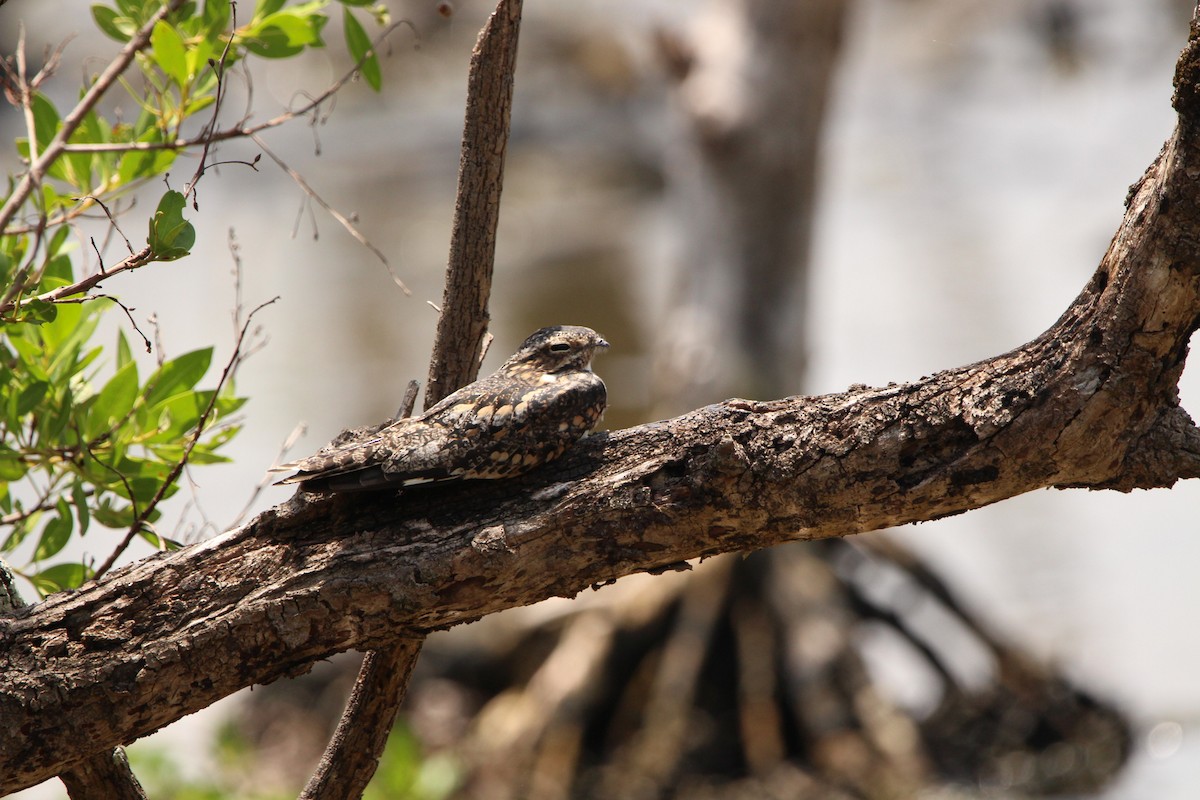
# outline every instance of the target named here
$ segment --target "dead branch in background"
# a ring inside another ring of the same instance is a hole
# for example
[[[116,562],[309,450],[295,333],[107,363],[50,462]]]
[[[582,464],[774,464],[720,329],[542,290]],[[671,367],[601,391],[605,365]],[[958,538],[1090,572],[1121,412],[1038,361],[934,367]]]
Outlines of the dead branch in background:
[[[459,170],[459,181],[444,295],[426,389],[426,408],[476,378],[488,321],[487,305],[490,292],[506,149],[510,125],[513,83],[522,6],[521,0],[501,0],[479,39],[471,58],[466,114]]]

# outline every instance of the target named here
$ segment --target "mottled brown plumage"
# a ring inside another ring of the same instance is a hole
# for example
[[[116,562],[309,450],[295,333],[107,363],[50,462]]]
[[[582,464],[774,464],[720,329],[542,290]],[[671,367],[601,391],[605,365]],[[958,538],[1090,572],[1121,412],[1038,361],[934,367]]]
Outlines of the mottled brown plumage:
[[[590,431],[600,419],[606,404],[605,383],[591,371],[590,363],[596,351],[609,345],[596,331],[580,326],[558,326],[539,329],[495,372],[453,393],[420,416],[401,419],[374,430],[339,438],[311,457],[277,467],[276,471],[297,470],[279,483],[299,483],[304,490],[334,492],[394,488],[432,481],[503,478],[517,475],[560,456],[564,450]]]

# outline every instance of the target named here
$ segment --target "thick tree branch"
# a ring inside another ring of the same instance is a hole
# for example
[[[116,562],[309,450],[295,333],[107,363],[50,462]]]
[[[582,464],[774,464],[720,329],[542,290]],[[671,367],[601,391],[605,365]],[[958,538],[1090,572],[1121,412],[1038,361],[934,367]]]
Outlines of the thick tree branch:
[[[146,800],[146,795],[130,768],[128,761],[121,747],[99,752],[73,765],[71,769],[62,773],[60,777],[72,800],[82,800],[86,798],[101,797],[111,800]],[[0,559],[0,615],[6,615],[26,605],[18,590],[13,574],[5,562]]]
[[[469,483],[403,495],[301,496],[214,540],[145,560],[0,620],[0,721],[0,793],[32,785],[91,755],[138,737],[248,685],[304,671],[312,660],[351,648],[378,648],[505,609],[701,556],[863,531],[951,515],[1046,486],[1161,487],[1198,472],[1197,430],[1178,406],[1176,386],[1200,311],[1200,32],[1195,27],[1178,72],[1179,127],[1129,196],[1125,218],[1094,277],[1053,327],[1030,343],[1003,355],[902,385],[770,402],[726,401],[674,419],[589,438],[553,464],[511,481]]]

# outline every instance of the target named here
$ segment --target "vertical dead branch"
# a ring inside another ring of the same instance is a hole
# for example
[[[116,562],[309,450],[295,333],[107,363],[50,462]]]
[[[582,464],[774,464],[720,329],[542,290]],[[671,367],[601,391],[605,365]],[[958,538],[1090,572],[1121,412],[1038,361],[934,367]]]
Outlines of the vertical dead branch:
[[[398,708],[403,699],[424,638],[419,636],[389,649],[366,653],[348,703],[332,739],[322,756],[319,766],[300,796],[301,800],[349,797],[360,797],[373,776],[393,725]]]
[[[489,318],[487,309],[491,283],[505,156],[510,124],[513,83],[522,0],[501,0],[478,39],[471,61],[457,196],[444,295],[426,390],[426,408],[477,376],[480,351]]]
[[[522,0],[501,0],[482,31],[472,54],[454,222],[443,302],[431,362],[425,401],[426,408],[476,378],[489,317],[488,310],[504,163],[510,124],[513,84]],[[327,800],[360,797],[372,777],[402,702],[424,637],[406,640],[398,646],[367,653],[339,725],[316,771],[301,795],[302,800]]]
[[[147,796],[131,770],[123,748],[117,747],[110,751],[92,757],[78,764],[71,770],[60,776],[71,800],[89,800],[93,798],[104,798],[108,800],[147,800]]]

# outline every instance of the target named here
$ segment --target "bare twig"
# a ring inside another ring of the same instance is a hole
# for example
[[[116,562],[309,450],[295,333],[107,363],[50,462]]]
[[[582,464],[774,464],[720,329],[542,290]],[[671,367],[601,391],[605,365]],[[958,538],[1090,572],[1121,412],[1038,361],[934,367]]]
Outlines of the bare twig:
[[[91,195],[85,195],[75,199],[79,201],[90,201],[95,203],[101,207],[109,221],[111,225],[111,230],[115,230],[123,239],[130,255],[134,255],[135,252],[127,235],[121,229],[116,220],[114,215],[107,205],[98,197]],[[101,268],[102,273],[105,271]]]
[[[522,2],[502,0],[482,32],[472,54],[454,221],[445,288],[425,398],[426,408],[478,375],[478,357],[488,321],[487,304],[491,286],[505,154],[510,124],[513,83]]]
[[[69,43],[75,38],[75,34],[69,34],[57,45],[53,49],[49,50],[42,67],[30,81],[30,87],[36,89],[56,72],[61,60],[62,55]]]
[[[152,353],[152,347],[151,342],[139,327],[132,315],[132,310],[117,298],[107,294],[98,294],[93,296],[95,298],[104,298],[109,300],[119,306],[126,315],[130,322],[134,330],[142,340],[147,354]]]
[[[106,271],[87,276],[73,284],[61,287],[34,297],[18,301],[14,296],[0,303],[0,314],[6,313],[35,300],[47,302],[59,302],[86,292],[95,287],[102,281],[122,272],[132,271],[155,261],[154,255],[150,247],[145,247]]]
[[[416,399],[419,389],[419,382],[415,380],[410,380],[407,386],[396,417],[401,418],[411,416],[415,405]]]
[[[101,566],[95,572],[93,577],[99,577],[112,568],[118,558],[143,529],[149,516],[165,496],[167,491],[174,483],[186,465],[191,453],[197,444],[218,401],[221,390],[228,379],[236,369],[243,356],[242,345],[253,317],[262,309],[276,302],[280,298],[276,297],[259,305],[250,312],[240,332],[229,360],[226,364],[208,403],[196,424],[195,429],[184,448],[182,455],[161,483],[153,498],[136,516],[125,536]]]
[[[209,64],[216,74],[217,84],[212,113],[208,122],[202,130],[200,136],[203,140],[203,146],[195,173],[182,192],[185,198],[191,196],[194,210],[198,211],[198,198],[196,194],[196,186],[206,170],[206,164],[210,149],[213,143],[212,135],[215,131],[224,96],[224,77],[226,61],[234,37],[230,36],[226,40],[225,45],[218,60],[214,62],[210,59]],[[233,30],[237,30],[237,3],[230,3],[231,25]]]
[[[269,471],[263,474],[243,507],[229,525],[227,531],[238,527],[249,514],[259,497],[268,485],[273,484],[277,477]],[[275,459],[274,464],[282,463],[286,455],[294,446],[299,439],[307,431],[307,426],[302,423],[295,426],[283,442]]]
[[[282,159],[269,149],[259,136],[252,134],[250,138],[285,172],[291,177],[308,197],[317,203],[338,222],[354,238],[373,253],[383,265],[397,286],[407,295],[411,296],[411,292],[394,270],[384,253],[367,239],[358,229],[352,221],[324,200],[304,179],[300,173],[288,166]]]
[[[416,635],[391,649],[366,653],[346,709],[316,771],[300,795],[300,800],[324,800],[328,798],[359,798],[374,773],[390,732],[424,640],[424,635]]]
[[[33,88],[27,78],[26,47],[25,28],[23,23],[19,25],[18,40],[15,53],[16,61],[16,85],[19,96],[19,101],[25,121],[29,152],[29,161],[34,164],[38,159],[38,154],[42,143],[38,141],[36,123],[33,110]],[[40,188],[40,175],[32,175],[32,188],[36,189]]]
[[[61,211],[53,216],[45,218],[44,227],[53,227],[72,220],[85,214],[90,210],[92,202],[96,199],[92,196],[85,196],[78,198],[72,198],[80,201],[78,205],[69,210]],[[6,236],[27,234],[36,231],[41,225],[41,221],[37,224],[11,225],[3,231],[2,235]]]

